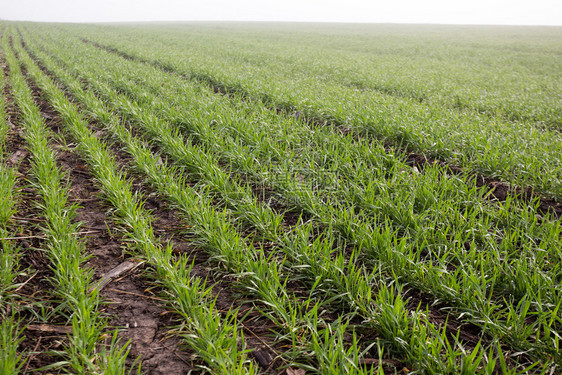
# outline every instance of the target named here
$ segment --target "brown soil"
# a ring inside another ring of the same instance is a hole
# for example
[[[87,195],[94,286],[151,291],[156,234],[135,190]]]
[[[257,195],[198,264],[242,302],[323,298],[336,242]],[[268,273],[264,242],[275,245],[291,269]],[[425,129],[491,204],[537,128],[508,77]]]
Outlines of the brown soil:
[[[173,323],[173,316],[162,301],[149,291],[151,286],[142,275],[142,267],[121,275],[101,290],[101,296],[108,304],[101,310],[113,317],[109,324],[119,328],[122,342],[131,341],[130,359],[141,358],[143,371],[150,374],[186,373],[194,368],[192,353],[182,348],[178,338],[167,334],[169,328]],[[94,279],[99,280],[108,272],[126,260],[133,260],[125,255],[123,239],[111,234],[108,229],[115,226],[105,213],[109,208],[99,199],[100,194],[86,168],[74,153],[64,152],[59,157],[62,168],[69,173],[72,184],[71,196],[81,202],[82,206],[78,211],[77,220],[83,222],[83,231],[98,231],[98,233],[86,236],[86,248],[94,256],[85,266],[94,269]]]

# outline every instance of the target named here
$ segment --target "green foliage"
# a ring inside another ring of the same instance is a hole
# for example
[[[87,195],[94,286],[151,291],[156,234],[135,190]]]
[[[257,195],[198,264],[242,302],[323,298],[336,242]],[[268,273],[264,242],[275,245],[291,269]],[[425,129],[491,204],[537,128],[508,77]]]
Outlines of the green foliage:
[[[203,280],[192,276],[188,258],[172,256],[171,246],[159,245],[151,227],[151,215],[143,208],[142,197],[133,193],[125,171],[118,170],[107,146],[89,131],[84,114],[98,121],[131,157],[132,166],[158,194],[181,212],[197,244],[209,254],[216,272],[234,277],[236,285],[274,325],[274,338],[291,346],[283,355],[291,364],[319,373],[381,373],[384,369],[360,365],[364,357],[395,358],[412,366],[419,373],[490,373],[501,367],[503,373],[556,371],[562,363],[559,350],[562,247],[560,222],[556,218],[537,214],[538,199],[529,202],[510,195],[503,203],[490,199],[490,190],[477,187],[471,173],[478,171],[559,196],[559,134],[546,128],[556,127],[556,104],[536,104],[534,113],[527,111],[528,99],[506,98],[500,89],[481,102],[472,92],[492,88],[482,74],[475,83],[468,83],[467,93],[448,78],[425,85],[413,79],[419,72],[385,81],[381,70],[362,66],[370,59],[351,45],[335,55],[353,57],[348,67],[332,55],[321,62],[298,51],[289,53],[274,49],[285,44],[292,36],[268,33],[262,38],[276,47],[269,51],[241,27],[228,39],[221,32],[184,26],[212,43],[194,49],[187,59],[178,43],[195,43],[194,37],[161,27],[149,31],[122,27],[72,26],[79,36],[122,50],[139,61],[100,49],[62,31],[71,26],[24,25],[25,49],[16,45],[20,59],[67,123],[67,128],[116,214],[118,223],[168,292],[172,306],[182,315],[184,338],[206,362],[207,369],[216,373],[258,371],[247,358],[234,310],[219,315],[210,289]],[[426,296],[452,319],[476,325],[482,331],[472,347],[431,316],[430,305],[412,306],[409,288]],[[437,163],[420,170],[407,165],[402,147],[459,163],[466,173],[455,175]],[[82,107],[72,105],[56,85],[34,65],[36,58]],[[445,60],[437,75],[462,72]],[[544,99],[550,89],[538,89],[531,97]],[[224,46],[224,40],[237,41],[245,48]],[[463,56],[458,46],[451,46],[453,56]],[[503,88],[521,84],[506,78]],[[288,225],[284,220],[297,214],[296,224]],[[445,34],[437,34],[430,42],[441,41]],[[530,368],[516,363],[531,360]],[[316,120],[303,122],[300,114]],[[251,42],[261,47],[250,52]]]
[[[0,323],[0,373],[5,374],[18,374],[25,362],[22,361],[22,354],[18,350],[18,346],[23,340],[22,332],[23,330],[20,325],[11,315],[7,317],[4,317]]]

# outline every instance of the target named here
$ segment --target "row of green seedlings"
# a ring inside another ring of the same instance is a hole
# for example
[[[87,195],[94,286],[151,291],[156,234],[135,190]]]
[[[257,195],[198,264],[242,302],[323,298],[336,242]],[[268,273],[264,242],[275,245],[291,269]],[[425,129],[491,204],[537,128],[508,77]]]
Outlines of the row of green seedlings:
[[[16,170],[5,165],[7,136],[9,131],[4,92],[6,83],[4,71],[0,68],[0,197],[3,197],[0,201],[0,374],[17,374],[23,366],[22,353],[18,351],[18,347],[23,339],[22,335],[23,331],[12,307],[16,298],[14,291],[18,288],[17,278],[20,273],[18,262],[20,257],[19,250],[14,241],[9,239],[13,237],[13,225],[11,221],[12,217],[16,212],[16,203],[18,198],[16,190]],[[3,23],[0,35],[4,34],[5,27]]]
[[[284,335],[289,335],[295,349],[302,347],[301,342],[312,335],[312,340],[306,343],[309,352],[316,352],[321,372],[341,373],[339,372],[362,373],[366,371],[359,366],[359,350],[355,339],[351,348],[343,350],[343,337],[347,324],[343,323],[334,325],[322,324],[322,320],[318,315],[319,305],[309,306],[310,302],[306,303],[299,302],[287,294],[277,272],[278,267],[283,267],[282,262],[279,266],[274,262],[268,262],[263,250],[246,244],[243,238],[230,226],[227,211],[216,212],[212,205],[212,198],[204,193],[193,191],[174,179],[177,171],[166,166],[158,165],[157,161],[147,148],[130,137],[125,128],[121,127],[120,135],[125,142],[127,149],[135,158],[136,167],[142,170],[157,189],[166,192],[170,198],[189,218],[189,224],[198,229],[197,233],[203,246],[231,272],[241,276],[251,274],[245,280],[247,290],[255,289],[255,294],[261,297],[267,307],[271,305],[273,311],[265,313],[285,331]],[[99,119],[109,123],[113,117],[104,107],[94,102],[94,106],[89,108],[92,114],[97,113]],[[292,357],[298,358],[299,354],[296,350]],[[323,332],[332,332],[326,338]],[[118,123],[113,122],[113,128],[117,127]],[[339,366],[329,371],[330,367]],[[324,330],[323,325],[329,327]]]
[[[17,281],[18,277],[25,273],[19,269],[20,251],[15,242],[15,227],[12,222],[12,217],[17,211],[16,207],[19,197],[17,193],[17,172],[15,168],[11,168],[5,165],[7,154],[6,143],[10,128],[7,118],[6,102],[7,83],[3,68],[0,73],[0,196],[4,198],[0,202],[0,332],[0,374],[15,374],[19,372],[25,363],[22,359],[24,355],[18,348],[23,339],[23,332],[25,328],[17,318],[17,312],[15,308],[18,298],[16,291],[20,285]],[[4,35],[6,24],[3,23],[0,35]],[[2,48],[0,48],[3,66],[5,63]]]
[[[455,113],[446,108],[414,104],[406,100],[371,94],[367,99],[361,99],[353,90],[340,92],[331,86],[309,82],[314,89],[303,87],[296,89],[285,81],[267,81],[268,87],[259,87],[264,83],[256,82],[254,74],[251,79],[242,78],[235,84],[227,71],[216,72],[218,79],[207,68],[196,72],[178,56],[178,52],[171,49],[164,54],[148,59],[144,57],[154,55],[156,50],[139,49],[132,45],[127,47],[127,54],[133,58],[191,78],[201,82],[208,82],[215,87],[247,97],[265,101],[271,107],[280,108],[291,113],[299,113],[310,119],[351,128],[358,134],[377,137],[413,150],[459,163],[467,169],[475,170],[494,177],[501,177],[520,186],[531,186],[544,193],[560,198],[561,191],[558,155],[561,151],[557,132],[546,132],[533,126],[523,126],[490,119],[473,113]],[[375,113],[367,108],[378,108]],[[91,36],[99,42],[99,36]],[[105,39],[102,43],[113,43]],[[311,90],[307,95],[305,90]]]
[[[96,291],[91,292],[87,291],[91,285],[92,272],[81,267],[87,259],[84,243],[77,234],[81,223],[74,221],[77,205],[68,205],[68,192],[69,188],[65,175],[57,165],[55,155],[48,145],[49,133],[39,110],[34,102],[32,94],[21,73],[19,64],[9,48],[6,33],[2,41],[5,55],[10,71],[10,81],[15,101],[22,115],[23,135],[31,155],[31,174],[33,178],[30,182],[42,198],[38,206],[42,213],[45,223],[41,229],[46,239],[44,245],[53,273],[52,283],[55,291],[53,297],[60,299],[60,305],[57,309],[72,322],[72,332],[69,336],[69,342],[65,346],[65,360],[44,368],[68,366],[78,373],[92,373],[123,374],[128,351],[126,346],[119,347],[115,330],[108,347],[103,337],[107,334],[107,322],[98,310],[100,299]]]
[[[119,218],[115,219],[134,244],[139,256],[155,269],[156,277],[162,284],[171,297],[170,302],[183,319],[185,330],[184,337],[186,341],[202,358],[211,372],[219,374],[240,374],[255,373],[255,367],[247,358],[242,336],[239,335],[239,328],[235,320],[236,311],[229,311],[223,319],[215,307],[215,300],[210,297],[211,289],[207,287],[205,281],[190,275],[193,266],[184,255],[174,259],[171,246],[161,246],[155,237],[151,223],[153,218],[148,211],[143,208],[140,196],[132,191],[131,184],[117,167],[106,146],[102,143],[90,132],[75,106],[68,102],[64,96],[51,81],[47,80],[28,59],[22,58],[29,73],[44,91],[53,107],[59,112],[66,125],[67,130],[77,143],[79,151],[86,160],[106,200],[113,205]]]
[[[352,279],[350,278],[346,280],[342,280],[345,281],[340,283],[335,283],[335,284],[340,286],[347,285],[349,289],[350,284],[353,285],[353,282],[349,283]],[[333,272],[337,267],[337,266],[341,266],[343,263],[341,264],[333,264],[333,266],[336,266],[332,271],[332,275],[329,276],[333,276]],[[308,262],[307,266],[311,267],[310,266],[319,263],[312,261],[314,262]],[[367,283],[362,285],[366,285],[367,288],[363,289],[365,290],[369,288],[369,283]],[[360,275],[360,273],[352,272],[352,275]],[[299,254],[297,253],[292,253],[293,257],[295,257],[295,254]],[[177,139],[177,137],[173,138],[169,138],[170,140],[173,139]],[[340,261],[344,259],[342,256],[341,258],[339,258]],[[357,303],[357,301],[353,301],[350,303]],[[308,242],[308,236],[306,236],[307,240]],[[331,250],[330,252],[324,254],[330,254]],[[207,166],[209,162],[207,160]],[[279,237],[275,239],[279,240]],[[352,265],[355,262],[351,262]],[[319,268],[323,268],[321,267],[316,267]],[[238,189],[239,193],[240,189]],[[337,273],[335,273],[336,275],[337,277]],[[340,291],[338,292],[341,292],[341,288]],[[162,137],[162,135],[159,136]],[[340,278],[341,280],[341,275]]]
[[[513,285],[513,281],[520,283],[514,285],[517,289],[518,287],[519,295],[521,290],[525,290],[526,288],[525,282],[528,282],[529,278],[527,277],[521,277],[520,273],[523,273],[519,270],[517,270],[516,273],[512,273],[512,277],[508,280],[499,280],[509,287]],[[555,319],[558,310],[558,306],[554,305],[554,309],[547,312],[549,315],[547,320],[543,319],[545,321],[549,323],[549,327],[552,327],[553,321],[553,316]],[[520,233],[517,237],[517,231],[515,237],[512,235],[508,237],[512,243],[517,243],[522,235],[526,235],[529,233]],[[535,280],[531,279],[532,282],[538,280],[543,285],[545,284],[545,280],[547,281],[549,280],[542,275],[538,274],[538,278],[535,273]],[[527,327],[523,327],[525,331],[526,337],[528,337],[534,333],[533,327],[529,327],[525,326]],[[527,210],[523,212],[529,217],[531,217],[531,222],[535,219],[535,227],[537,219],[534,215],[528,215],[533,211]],[[510,218],[504,218],[503,221],[507,221],[509,225],[513,225],[511,221],[518,216],[513,215],[512,214]],[[461,215],[456,219],[461,219],[462,223],[465,227],[470,226],[470,222],[467,224],[464,217]],[[478,249],[474,246],[471,254],[469,254],[469,257],[464,257],[470,259],[471,257],[474,258],[475,252],[482,250]],[[445,266],[450,265],[451,262],[450,259],[444,258],[446,259],[442,259],[441,264]],[[463,245],[468,242],[460,238],[455,238],[456,243]],[[431,182],[431,178],[425,180],[426,184],[421,186],[426,190],[430,190],[432,186],[427,186],[427,181]],[[490,263],[490,257],[480,257],[480,260],[487,264]],[[528,310],[530,306],[532,301],[526,300],[526,306],[522,306],[524,310]],[[557,298],[555,293],[550,293],[551,300],[558,301],[561,299]],[[478,280],[482,280],[478,274],[471,275],[473,280],[468,281]],[[520,220],[519,227],[526,226],[529,224],[524,220]],[[502,332],[500,333],[505,334],[505,332],[509,332],[509,327],[500,327]],[[448,200],[440,199],[435,199],[436,202],[439,202],[449,204]],[[485,296],[484,306],[489,306],[489,297]],[[205,130],[201,131],[200,129],[192,130],[193,131],[199,131],[199,134],[209,134],[209,131],[205,132]],[[480,294],[486,293],[485,286],[479,288]],[[551,233],[555,235],[550,238],[558,238],[558,236],[555,236],[556,230],[552,231],[552,227],[549,229]],[[473,298],[470,291],[464,295],[470,299]],[[552,288],[542,288],[541,291],[548,291],[552,292]],[[215,147],[219,149],[224,150],[225,149],[224,144],[220,144],[220,147]],[[481,265],[482,264],[478,264],[473,268],[478,271]],[[453,185],[453,189],[449,188],[449,190],[453,190],[457,189],[458,192],[458,186]],[[478,210],[472,211],[472,215],[479,214]],[[515,270],[518,268],[513,266],[507,271]],[[496,290],[501,289],[502,285],[496,285]],[[491,281],[484,278],[484,283],[487,284]],[[556,348],[556,334],[553,339],[555,344],[554,349]],[[510,291],[505,289],[504,294],[508,295]],[[529,264],[526,264],[525,270],[530,269]],[[524,319],[519,319],[518,323],[524,323]],[[438,209],[437,212],[443,212],[447,213],[447,211]],[[456,264],[464,264],[461,260]],[[502,259],[502,262],[498,262],[498,264],[505,264]],[[495,271],[496,274],[501,274],[502,272]],[[153,98],[148,97],[147,100],[153,100]],[[497,259],[502,257],[491,258],[492,260]],[[509,210],[504,210],[503,213],[509,212]],[[477,196],[477,200],[481,200],[480,197]],[[550,344],[548,341],[546,347],[548,347]],[[428,247],[427,241],[424,246]],[[461,190],[461,194],[466,192]],[[434,243],[430,245],[440,245]],[[551,301],[546,301],[545,305]],[[489,313],[485,316],[490,316],[491,314]],[[445,236],[447,235],[447,231],[445,231]],[[544,257],[543,259],[548,259],[548,257]],[[492,306],[492,309],[496,307],[498,306]],[[146,93],[142,94],[146,97]],[[500,216],[500,224],[502,218]],[[549,247],[555,249],[557,247]],[[458,254],[454,254],[455,258]],[[187,95],[182,95],[183,98]],[[452,255],[448,254],[449,258]],[[547,304],[546,308],[550,307]],[[508,324],[510,319],[507,319]],[[407,269],[406,272],[411,271]],[[506,204],[509,205],[510,201]],[[458,198],[457,196],[452,198]],[[451,227],[448,224],[447,227]],[[450,240],[447,237],[446,240]],[[421,245],[424,245],[423,241]],[[489,293],[490,296],[493,293]],[[419,257],[419,252],[417,256]],[[526,257],[522,259],[527,259]],[[509,276],[509,273],[506,274]],[[482,284],[482,281],[479,282]],[[466,195],[470,195],[470,193]],[[474,193],[471,195],[475,195]],[[488,232],[490,231],[488,228]],[[548,285],[548,281],[546,284]],[[459,285],[459,287],[461,286],[463,285]],[[533,289],[535,285],[534,284]],[[461,180],[456,180],[459,181]],[[382,201],[384,200],[379,200]],[[547,243],[549,242],[544,242]],[[499,284],[501,283],[496,283]]]
[[[17,279],[19,273],[18,261],[20,257],[19,250],[13,241],[10,229],[11,225],[10,221],[15,211],[14,207],[17,197],[15,190],[16,175],[13,169],[0,165],[0,193],[3,199],[0,203],[0,321],[0,374],[17,374],[23,366],[22,353],[18,351],[18,347],[23,339],[22,335],[23,331],[12,307],[16,298],[14,292],[18,286]]]

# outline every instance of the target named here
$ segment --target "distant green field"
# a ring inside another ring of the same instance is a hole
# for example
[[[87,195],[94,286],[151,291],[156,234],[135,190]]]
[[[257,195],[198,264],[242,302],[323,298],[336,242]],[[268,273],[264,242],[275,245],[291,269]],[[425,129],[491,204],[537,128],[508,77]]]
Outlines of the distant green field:
[[[562,27],[522,27],[249,23],[75,24],[3,23],[2,28],[3,100],[0,104],[0,192],[11,199],[0,207],[3,270],[0,274],[0,332],[10,340],[0,340],[0,374],[27,371],[90,373],[178,373],[182,372],[292,374],[477,374],[559,373],[562,369],[560,338],[562,327]],[[140,337],[128,320],[139,320],[151,311],[152,338]],[[94,246],[93,232],[123,251],[109,254]],[[174,340],[158,362],[154,357],[164,339]],[[45,343],[36,326],[59,334]],[[32,255],[35,248],[43,249],[40,263]]]
[[[301,112],[311,117],[330,121],[427,155],[436,156],[521,186],[529,186],[561,199],[560,131],[562,124],[562,65],[561,28],[343,25],[283,25],[203,24],[120,26],[80,26],[81,36],[200,80],[265,101],[275,106]]]

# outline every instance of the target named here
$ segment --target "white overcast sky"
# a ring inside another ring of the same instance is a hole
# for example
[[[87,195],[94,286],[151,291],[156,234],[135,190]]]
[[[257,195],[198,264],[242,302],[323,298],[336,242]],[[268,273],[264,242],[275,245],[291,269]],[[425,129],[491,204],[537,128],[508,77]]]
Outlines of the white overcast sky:
[[[385,0],[277,0],[143,0],[0,0],[0,19],[65,22],[161,21],[172,20],[225,20],[248,21],[309,21],[332,22],[418,23],[542,25],[562,25],[562,0]]]

